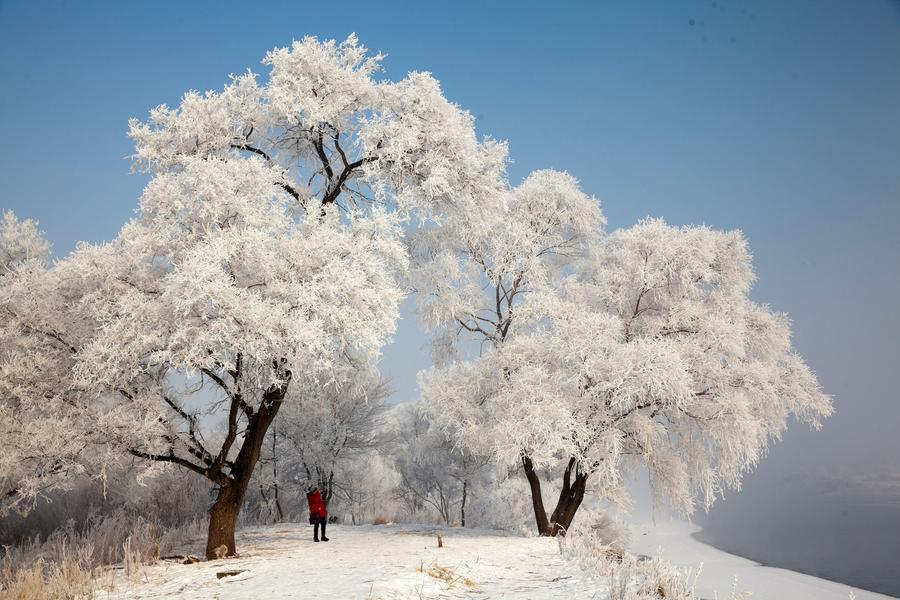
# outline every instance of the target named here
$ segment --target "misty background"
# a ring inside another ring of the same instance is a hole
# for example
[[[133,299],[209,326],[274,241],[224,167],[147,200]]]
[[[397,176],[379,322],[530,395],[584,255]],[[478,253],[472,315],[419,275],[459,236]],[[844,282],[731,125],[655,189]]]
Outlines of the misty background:
[[[479,132],[510,141],[512,184],[536,168],[566,169],[580,180],[584,190],[600,199],[611,229],[628,226],[646,215],[659,216],[674,224],[703,223],[719,229],[741,228],[749,239],[759,280],[751,297],[793,317],[794,346],[814,369],[837,411],[820,432],[793,425],[737,493],[730,493],[706,515],[696,515],[704,541],[749,558],[900,596],[900,402],[897,379],[900,362],[900,57],[900,3],[886,0],[763,2],[716,1],[686,2],[451,3],[261,2],[252,5],[226,2],[154,3],[0,1],[0,202],[0,207],[38,221],[61,257],[79,241],[109,241],[132,214],[147,177],[129,173],[127,122],[160,103],[176,104],[186,90],[221,89],[230,73],[266,71],[259,63],[266,51],[306,35],[342,39],[354,31],[370,49],[387,53],[385,76],[397,80],[411,70],[430,70],[441,82],[446,96],[474,113]],[[381,368],[395,383],[395,403],[416,399],[416,373],[431,363],[409,299],[393,345],[386,349]]]

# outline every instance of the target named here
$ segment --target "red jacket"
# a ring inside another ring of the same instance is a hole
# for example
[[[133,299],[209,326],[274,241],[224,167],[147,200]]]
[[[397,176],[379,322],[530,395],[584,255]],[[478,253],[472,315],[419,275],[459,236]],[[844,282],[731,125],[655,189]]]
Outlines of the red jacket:
[[[307,494],[307,499],[311,518],[325,519],[327,516],[327,511],[319,490],[315,490],[311,493]]]

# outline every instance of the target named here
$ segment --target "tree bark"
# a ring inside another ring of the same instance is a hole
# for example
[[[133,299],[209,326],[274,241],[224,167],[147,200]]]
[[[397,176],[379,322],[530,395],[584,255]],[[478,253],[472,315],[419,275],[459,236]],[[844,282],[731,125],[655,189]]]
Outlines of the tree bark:
[[[531,459],[524,453],[522,457],[523,468],[530,487],[534,512],[539,535],[544,536],[552,535],[550,526],[543,503],[540,480],[534,469]]]
[[[215,503],[211,506],[206,551],[206,557],[211,560],[225,556],[233,556],[236,550],[235,541],[235,527],[243,498],[239,498],[238,485],[230,482],[220,488]],[[223,545],[226,549],[224,553],[216,551]]]
[[[235,539],[236,522],[255,467],[259,460],[264,440],[286,394],[287,384],[280,387],[268,389],[264,394],[260,407],[249,419],[242,444],[227,479],[221,483],[216,500],[210,510],[210,518],[206,551],[206,559],[214,559],[223,556],[234,556],[236,552]],[[226,552],[215,552],[224,544]]]
[[[553,524],[554,531],[550,535],[565,535],[571,526],[573,519],[583,500],[585,492],[587,475],[576,474],[576,479],[572,486],[572,494],[561,509],[559,517]]]
[[[466,527],[465,508],[467,497],[467,480],[464,478],[463,483],[462,498],[460,511],[461,513],[461,527]]]
[[[583,500],[586,488],[587,475],[580,472],[577,461],[571,457],[564,473],[562,486],[556,507],[548,520],[543,503],[540,480],[534,469],[531,459],[523,454],[523,467],[531,489],[532,501],[538,532],[540,536],[550,536],[565,535],[569,529],[576,513]],[[574,483],[572,479],[572,473],[574,469],[575,475]]]
[[[550,519],[551,523],[550,536],[565,535],[571,525],[573,519],[583,499],[586,486],[587,475],[581,473],[575,458],[570,458],[563,477],[563,485],[555,508]],[[575,472],[575,482],[571,479],[573,468]]]

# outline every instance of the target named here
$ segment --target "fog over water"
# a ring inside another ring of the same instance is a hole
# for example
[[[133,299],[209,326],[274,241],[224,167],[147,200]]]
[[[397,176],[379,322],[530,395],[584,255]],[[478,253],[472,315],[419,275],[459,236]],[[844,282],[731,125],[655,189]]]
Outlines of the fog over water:
[[[849,584],[858,587],[900,597],[900,475],[869,479],[847,474],[830,479],[813,475],[793,477],[758,485],[754,480],[741,494],[731,495],[728,501],[720,503],[709,515],[698,515],[696,521],[704,528],[695,537],[718,548],[747,557],[763,564],[782,567]]]

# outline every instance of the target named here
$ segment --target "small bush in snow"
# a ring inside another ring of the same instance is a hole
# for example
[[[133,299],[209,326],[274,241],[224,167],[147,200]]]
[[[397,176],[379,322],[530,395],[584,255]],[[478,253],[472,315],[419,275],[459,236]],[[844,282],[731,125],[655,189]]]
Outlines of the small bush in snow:
[[[559,539],[561,551],[564,555],[576,560],[581,568],[590,575],[608,580],[610,600],[697,600],[695,585],[701,569],[681,570],[659,556],[651,559],[626,552],[627,530],[609,516],[598,517],[592,526],[575,529]]]
[[[595,518],[591,526],[574,529],[565,536],[558,538],[562,554],[578,562],[579,566],[590,576],[607,579],[609,588],[609,600],[700,600],[696,588],[702,569],[702,564],[695,569],[680,568],[665,560],[659,555],[653,558],[632,554],[626,551],[629,536],[627,528],[608,515],[603,514]],[[738,581],[735,577],[727,600],[748,600],[750,593],[738,589]]]

